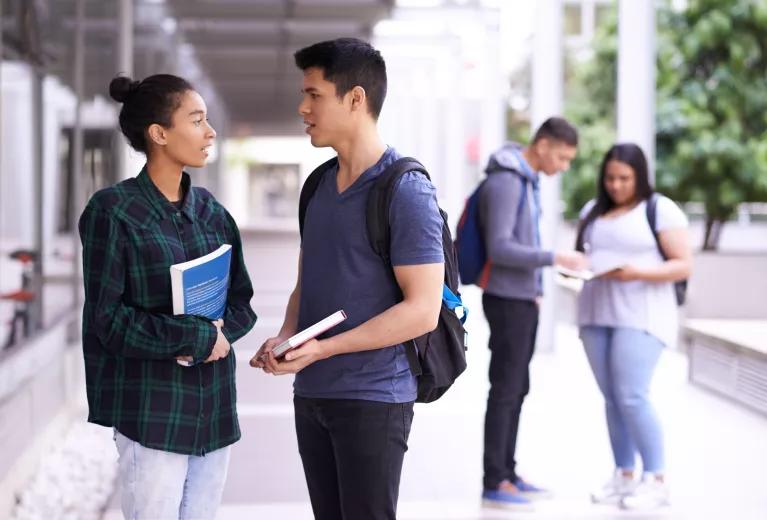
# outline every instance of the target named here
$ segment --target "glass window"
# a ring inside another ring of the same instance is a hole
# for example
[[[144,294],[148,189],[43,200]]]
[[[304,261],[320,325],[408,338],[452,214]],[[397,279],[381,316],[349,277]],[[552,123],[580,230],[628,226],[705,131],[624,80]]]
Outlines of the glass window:
[[[597,4],[595,7],[595,29],[600,27],[604,25],[607,21],[613,19],[615,16],[615,5],[611,3],[603,4]]]
[[[566,4],[564,7],[564,31],[566,36],[579,36],[582,32],[581,24],[582,14],[582,6],[579,4]]]
[[[298,207],[300,166],[296,164],[267,164],[261,163],[250,166],[250,208],[249,221],[254,224],[267,219],[274,219],[295,218],[296,208]]]

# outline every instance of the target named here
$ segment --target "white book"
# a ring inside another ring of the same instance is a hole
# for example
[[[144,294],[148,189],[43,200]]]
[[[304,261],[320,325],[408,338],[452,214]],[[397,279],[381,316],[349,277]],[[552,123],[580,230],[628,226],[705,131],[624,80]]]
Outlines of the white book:
[[[610,256],[596,256],[593,255],[589,257],[590,269],[574,270],[560,266],[556,266],[556,271],[563,276],[587,281],[600,277],[610,272],[621,268],[629,263],[625,258]]]
[[[602,276],[607,273],[621,268],[631,263],[631,258],[624,254],[606,250],[600,250],[591,253],[588,257],[589,263],[589,268],[593,273],[595,278]]]
[[[591,280],[595,276],[593,271],[587,269],[581,270],[574,270],[570,269],[560,266],[556,266],[556,271],[560,274],[569,278],[573,278],[582,280],[586,281]]]
[[[309,340],[319,335],[345,320],[347,316],[343,310],[339,310],[316,323],[299,332],[274,348],[272,351],[275,357],[280,357],[289,350],[297,347]]]

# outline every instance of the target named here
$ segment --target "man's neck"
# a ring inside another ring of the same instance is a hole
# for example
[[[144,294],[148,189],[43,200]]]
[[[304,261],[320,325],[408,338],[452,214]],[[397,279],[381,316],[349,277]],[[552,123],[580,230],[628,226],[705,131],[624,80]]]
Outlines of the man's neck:
[[[165,156],[156,153],[148,160],[147,169],[150,178],[161,193],[171,202],[179,201],[183,195],[181,191],[182,167]]]
[[[533,172],[537,173],[539,170],[539,164],[537,156],[533,152],[529,146],[522,149],[522,155],[524,159],[533,171]]]
[[[359,132],[349,139],[333,147],[338,154],[339,166],[338,183],[340,191],[351,185],[358,177],[377,162],[386,150],[386,145],[379,136],[377,129],[374,124]]]

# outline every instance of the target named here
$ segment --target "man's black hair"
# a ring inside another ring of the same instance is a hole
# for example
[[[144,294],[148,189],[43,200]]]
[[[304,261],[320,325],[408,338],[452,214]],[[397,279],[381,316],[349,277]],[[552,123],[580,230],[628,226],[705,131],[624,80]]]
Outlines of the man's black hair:
[[[335,84],[337,97],[341,98],[353,88],[358,85],[364,89],[367,97],[369,111],[376,121],[380,114],[386,94],[387,88],[386,66],[383,58],[380,53],[367,42],[353,38],[340,38],[333,40],[320,42],[304,48],[296,52],[294,56],[297,67],[304,71],[314,67],[321,69],[325,80]]]
[[[542,139],[547,139],[551,141],[563,143],[577,148],[578,142],[578,135],[577,131],[566,119],[559,117],[551,117],[543,122],[536,132],[533,139],[533,143],[537,142]]]

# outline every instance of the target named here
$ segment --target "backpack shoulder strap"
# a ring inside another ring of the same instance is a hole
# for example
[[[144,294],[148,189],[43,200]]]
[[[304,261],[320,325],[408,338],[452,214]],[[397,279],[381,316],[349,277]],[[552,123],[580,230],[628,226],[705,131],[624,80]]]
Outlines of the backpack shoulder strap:
[[[575,245],[575,250],[584,254],[585,250],[585,243],[584,236],[586,224],[584,218],[578,221],[577,231]]]
[[[390,248],[390,232],[389,221],[390,207],[394,191],[400,178],[407,172],[416,171],[421,173],[430,179],[428,172],[418,160],[408,157],[404,157],[395,161],[383,171],[373,185],[368,196],[366,212],[366,222],[368,234],[372,249],[387,265],[391,265]],[[416,377],[424,373],[418,357],[418,348],[414,339],[407,342],[413,347],[405,349],[410,370]]]
[[[376,180],[371,189],[368,196],[366,212],[366,222],[369,240],[374,251],[388,264],[390,263],[390,238],[389,217],[390,207],[395,188],[400,178],[407,172],[416,171],[421,173],[430,179],[429,175],[425,168],[418,160],[408,157],[403,157],[395,161],[384,170]]]
[[[528,197],[529,181],[523,176],[519,176],[521,181],[521,194],[519,204],[517,208],[517,213],[516,218],[519,219],[523,209],[527,202]]]
[[[316,191],[319,184],[324,173],[336,165],[338,161],[337,157],[334,157],[319,166],[308,176],[301,189],[299,203],[299,225],[300,235],[302,238],[306,213],[308,206],[310,200]]]
[[[586,254],[586,233],[589,227],[599,216],[598,204],[596,200],[595,200],[593,205],[583,217],[578,219],[577,226],[575,246],[575,250]]]
[[[582,218],[578,220],[577,227],[575,246],[575,250],[582,253],[586,253],[585,249],[586,243],[586,231],[589,226],[593,221],[595,216],[591,215],[595,212],[592,210],[586,215]]]
[[[659,196],[657,192],[653,192],[646,202],[646,217],[656,243],[656,245],[663,259],[667,259],[662,247],[657,229],[657,203]]]

